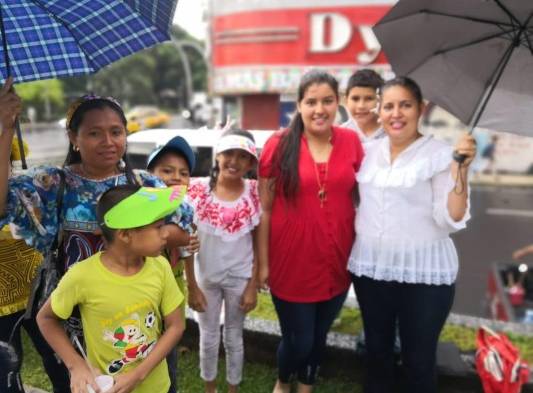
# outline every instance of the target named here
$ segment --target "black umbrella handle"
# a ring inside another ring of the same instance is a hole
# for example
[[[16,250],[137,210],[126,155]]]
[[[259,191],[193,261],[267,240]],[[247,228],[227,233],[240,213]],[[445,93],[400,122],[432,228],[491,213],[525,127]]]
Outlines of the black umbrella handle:
[[[24,170],[28,169],[25,154],[23,142],[20,125],[19,118],[17,117],[15,121],[15,125],[18,143],[18,145],[22,167]]]
[[[454,151],[453,156],[454,161],[455,161],[460,164],[464,163],[464,162],[467,158],[467,156],[463,154],[461,154],[456,151]]]

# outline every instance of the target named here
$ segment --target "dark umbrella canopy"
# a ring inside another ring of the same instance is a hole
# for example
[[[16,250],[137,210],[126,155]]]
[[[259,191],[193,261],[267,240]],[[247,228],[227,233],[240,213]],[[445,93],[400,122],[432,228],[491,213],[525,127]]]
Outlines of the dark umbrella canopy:
[[[514,0],[400,0],[374,28],[376,34],[396,74],[410,76],[420,84],[426,97],[453,114],[466,124],[525,135],[533,135],[533,1]]]

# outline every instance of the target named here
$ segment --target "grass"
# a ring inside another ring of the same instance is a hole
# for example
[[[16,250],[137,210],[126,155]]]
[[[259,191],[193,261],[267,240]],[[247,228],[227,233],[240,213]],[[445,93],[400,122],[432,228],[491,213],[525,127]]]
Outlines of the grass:
[[[245,364],[244,379],[241,386],[241,392],[254,393],[271,392],[273,383],[276,378],[276,370],[269,366],[253,363]],[[24,353],[24,361],[22,373],[24,383],[49,391],[51,387],[48,379],[41,365],[40,360],[27,336],[23,335]],[[181,393],[202,392],[203,383],[199,376],[198,355],[194,350],[181,355],[179,362],[179,385]],[[452,341],[463,351],[475,350],[475,329],[468,328],[452,325],[446,325],[441,335],[441,341]],[[362,320],[358,309],[343,308],[340,319],[336,321],[332,330],[340,333],[357,334],[362,331]],[[319,382],[315,390],[317,393],[352,392],[361,392],[361,387],[353,382],[339,378],[333,379],[329,378]],[[276,314],[268,294],[259,294],[258,305],[254,311],[250,313],[250,317],[271,320],[277,320]],[[529,337],[508,334],[509,338],[519,349],[522,356],[529,364],[533,364],[533,340]],[[223,359],[219,364],[219,393],[226,392],[224,380],[225,366]]]
[[[476,347],[476,329],[446,324],[442,332],[440,338],[441,341],[450,341],[456,344],[461,351],[473,351]],[[341,333],[357,335],[362,331],[362,318],[358,309],[343,307],[340,318],[333,325],[332,330]],[[258,301],[258,307],[250,313],[250,316],[269,320],[277,320],[276,314],[269,295],[265,294],[259,294]],[[530,337],[521,336],[513,334],[508,334],[508,337],[519,350],[523,359],[527,361],[529,364],[533,364],[533,339]]]
[[[245,363],[244,376],[240,391],[248,393],[271,393],[274,382],[276,378],[276,371],[274,368],[255,363]],[[49,391],[51,390],[51,385],[45,373],[39,358],[27,336],[23,333],[24,357],[24,362],[22,372],[22,377],[25,384]],[[203,392],[203,382],[200,378],[198,365],[199,361],[197,352],[190,351],[180,354],[178,366],[179,371],[178,380],[179,388],[181,393]],[[328,393],[349,392],[358,393],[362,392],[361,387],[352,381],[338,378],[328,378],[327,381],[320,380],[315,391],[318,393]],[[218,389],[219,393],[228,392],[225,383],[225,363],[222,358],[219,364]]]

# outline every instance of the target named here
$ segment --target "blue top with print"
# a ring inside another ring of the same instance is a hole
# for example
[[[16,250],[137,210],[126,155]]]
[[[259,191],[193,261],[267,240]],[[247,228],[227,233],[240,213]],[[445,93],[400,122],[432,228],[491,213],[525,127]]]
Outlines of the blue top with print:
[[[104,248],[104,241],[98,230],[98,224],[96,220],[96,206],[99,196],[110,188],[128,183],[127,175],[121,174],[100,180],[87,179],[75,173],[68,167],[64,168],[65,178],[65,186],[61,216],[63,221],[58,225],[56,206],[57,194],[60,181],[59,167],[39,167],[10,179],[6,209],[6,215],[0,219],[0,227],[8,223],[12,223],[11,228],[14,236],[25,240],[27,244],[44,253],[50,246],[60,227],[63,229],[61,250],[64,254],[64,266],[65,270],[71,265],[92,255]],[[192,232],[193,215],[194,211],[191,205],[184,201],[180,206],[177,212],[166,220],[177,224],[185,230]],[[138,183],[148,187],[165,187],[164,183],[158,178],[144,171],[135,171],[135,176]]]

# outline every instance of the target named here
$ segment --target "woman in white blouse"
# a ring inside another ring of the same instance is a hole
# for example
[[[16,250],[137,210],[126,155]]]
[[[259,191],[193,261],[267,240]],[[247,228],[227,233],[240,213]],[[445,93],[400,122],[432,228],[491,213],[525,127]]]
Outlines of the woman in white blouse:
[[[361,200],[356,219],[356,241],[351,251],[349,266],[363,318],[366,341],[368,373],[364,393],[388,393],[394,390],[394,360],[393,349],[396,325],[399,325],[402,361],[405,368],[406,392],[436,393],[435,361],[438,338],[453,303],[455,281],[458,268],[458,257],[449,233],[462,229],[470,217],[467,184],[467,173],[476,151],[474,139],[468,135],[463,136],[455,147],[457,152],[467,157],[461,165],[452,160],[453,148],[419,132],[418,123],[424,109],[422,95],[417,83],[408,78],[399,77],[385,83],[382,89],[380,107],[380,118],[388,136],[365,145],[366,157],[357,176]]]

